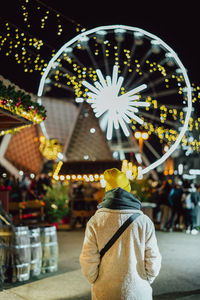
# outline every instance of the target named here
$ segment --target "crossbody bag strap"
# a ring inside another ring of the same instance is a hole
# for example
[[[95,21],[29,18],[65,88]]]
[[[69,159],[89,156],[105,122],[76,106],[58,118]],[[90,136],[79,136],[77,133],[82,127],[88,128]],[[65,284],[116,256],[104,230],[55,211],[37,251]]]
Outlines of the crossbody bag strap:
[[[102,249],[100,252],[100,259],[102,258],[104,254],[108,251],[115,242],[121,235],[125,230],[137,217],[141,215],[142,214],[136,213],[132,215],[122,224],[122,225],[113,236]]]

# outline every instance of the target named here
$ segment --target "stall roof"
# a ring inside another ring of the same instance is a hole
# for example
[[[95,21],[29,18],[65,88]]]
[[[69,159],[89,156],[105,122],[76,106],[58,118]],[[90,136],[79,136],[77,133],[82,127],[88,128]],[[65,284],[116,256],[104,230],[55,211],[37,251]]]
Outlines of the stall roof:
[[[38,125],[33,125],[35,126],[26,127],[21,130],[16,134],[12,135],[8,146],[5,154],[5,158],[14,166],[19,170],[23,170],[25,172],[37,174],[39,173],[41,168],[42,168],[43,160],[42,156],[39,150]]]
[[[87,174],[102,174],[106,169],[115,168],[121,169],[122,161],[118,160],[114,160],[110,161],[78,161],[68,162],[64,162],[60,170],[59,175],[68,175],[75,174],[75,175],[82,174],[80,175]]]
[[[12,129],[23,126],[31,124],[33,124],[31,121],[26,119],[11,112],[2,108],[0,108],[0,132]]]

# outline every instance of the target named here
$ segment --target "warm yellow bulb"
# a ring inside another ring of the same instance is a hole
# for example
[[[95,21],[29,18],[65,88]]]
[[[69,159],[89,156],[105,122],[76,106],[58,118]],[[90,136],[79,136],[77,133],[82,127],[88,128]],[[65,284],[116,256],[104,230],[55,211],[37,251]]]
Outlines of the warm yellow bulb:
[[[135,134],[134,134],[136,139],[140,139],[141,137],[141,132],[137,131],[136,130]]]
[[[142,138],[145,140],[146,140],[150,137],[149,136],[147,132],[143,132],[142,134]]]

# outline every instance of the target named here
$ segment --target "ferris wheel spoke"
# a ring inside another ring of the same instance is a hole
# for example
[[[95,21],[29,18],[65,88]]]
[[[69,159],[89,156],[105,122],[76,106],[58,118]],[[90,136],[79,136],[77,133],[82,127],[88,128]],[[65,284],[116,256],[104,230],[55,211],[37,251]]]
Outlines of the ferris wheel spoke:
[[[134,83],[131,87],[131,88],[135,88],[134,87],[139,85],[140,84],[144,82],[148,82],[146,81],[149,80],[149,75],[147,73],[143,73],[143,75],[141,77],[134,81]]]
[[[99,67],[95,59],[89,46],[89,44],[86,48],[86,49],[88,53],[92,63],[95,69],[98,69]]]
[[[152,53],[152,49],[151,47],[141,59],[140,64],[140,69],[142,67],[145,62],[149,57]]]
[[[155,149],[148,141],[144,140],[144,143],[154,156],[158,159],[161,157]]]
[[[67,74],[66,73],[70,75],[72,77],[76,74],[74,73],[71,71],[70,71],[62,65],[63,66],[59,66],[58,68],[63,74]]]
[[[135,68],[131,75],[129,79],[126,84],[125,88],[128,88],[131,83],[133,82],[136,75],[137,73]],[[152,49],[149,49],[143,57],[140,62],[140,68],[142,67],[147,58],[151,55],[152,51]]]
[[[167,79],[171,78],[174,73],[172,72],[168,74],[168,75],[160,77],[154,80],[150,81],[149,81],[147,90],[151,88],[154,88],[160,84]]]
[[[136,44],[134,40],[133,39],[132,47],[130,53],[129,63],[131,61],[133,56],[136,49]],[[122,75],[124,77],[126,77],[128,70],[128,64],[126,64],[123,70]]]
[[[73,62],[77,63],[77,65],[78,65],[82,68],[86,67],[84,65],[74,53],[73,51],[73,53],[70,58],[71,58]]]
[[[102,50],[104,59],[105,70],[106,70],[107,75],[110,75],[109,65],[108,60],[106,55],[106,51],[104,43],[101,43]]]
[[[156,138],[160,139],[159,134],[157,132],[153,131],[152,133]],[[162,140],[167,143],[170,141],[164,136],[166,135],[162,135]]]
[[[130,139],[133,144],[136,148],[139,153],[140,151],[139,146],[137,141],[136,140],[133,135],[130,135]],[[148,166],[150,165],[150,161],[149,160],[145,154],[144,151],[141,156],[142,156],[142,159],[145,165]],[[151,171],[152,175],[155,180],[158,180],[158,176],[156,172],[152,169]]]
[[[120,57],[121,47],[121,41],[117,43],[117,49],[118,57]]]
[[[180,110],[181,112],[182,108],[182,107],[177,105],[173,105],[165,104],[165,107],[168,109],[173,109]],[[157,107],[159,108],[164,105],[162,104],[157,103]]]
[[[74,88],[68,86],[64,84],[57,81],[51,80],[51,82],[53,85],[58,87],[59,85],[59,87],[64,89],[68,91],[70,91],[74,93]]]
[[[59,80],[60,81],[54,80],[51,78],[51,75],[54,75],[55,77],[54,71],[56,70],[52,69],[49,73],[49,78],[54,85],[55,86],[59,86],[59,87],[72,92],[74,93],[74,88],[69,86],[66,84],[65,84]],[[72,79],[75,75],[75,73],[73,73],[73,72],[69,70],[61,64],[62,65],[58,67],[60,76],[65,77],[66,77],[66,74],[70,76]],[[79,83],[81,82],[81,80],[77,78],[76,77],[76,82]]]
[[[117,130],[116,129],[117,142],[120,147],[122,147],[122,140],[119,128],[119,126]]]
[[[74,75],[75,77],[75,74],[63,67],[60,67],[58,68],[60,72],[59,71],[59,75],[62,75],[63,77],[67,74],[72,78]],[[57,80],[53,80],[52,76],[53,77],[55,78],[56,74],[54,69],[52,69],[49,73],[49,77],[48,77],[52,83],[58,82]],[[59,82],[60,86],[63,87],[63,83],[62,85],[60,81]],[[77,82],[80,82],[80,80],[77,80]]]
[[[158,122],[164,125],[161,121],[160,117],[154,115],[143,111],[140,111],[141,115],[147,118],[148,119],[155,121],[159,121]],[[178,128],[180,125],[175,122],[169,120],[165,120],[165,124],[171,126],[169,127],[174,127]]]
[[[150,74],[146,73],[144,73],[142,77],[135,81],[131,87],[132,88],[133,88],[139,84],[145,81],[148,81],[147,92],[150,88],[152,89],[159,85],[160,84],[167,79],[171,78],[174,73],[173,72],[165,76],[160,77],[154,80],[150,80]]]
[[[160,65],[164,66],[164,65],[168,67],[174,68],[174,67],[178,68],[178,66],[175,61],[172,57],[173,56],[167,58],[167,57],[162,58],[158,63]]]
[[[145,94],[142,95],[142,98],[153,97],[157,98],[162,97],[163,97],[171,95],[179,93],[178,92],[178,90],[176,89],[167,89],[169,90],[159,91],[161,92],[156,92]]]
[[[135,71],[137,70],[134,70],[129,78],[126,83],[125,88],[127,89],[134,80],[135,77],[137,72]]]

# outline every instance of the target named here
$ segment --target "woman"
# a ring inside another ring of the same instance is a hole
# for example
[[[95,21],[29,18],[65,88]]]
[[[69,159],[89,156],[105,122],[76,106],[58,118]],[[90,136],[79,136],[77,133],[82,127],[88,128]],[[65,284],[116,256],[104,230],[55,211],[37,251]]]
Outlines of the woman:
[[[159,272],[161,264],[161,256],[158,249],[154,226],[151,220],[140,210],[141,204],[139,200],[130,193],[130,184],[125,174],[115,168],[104,171],[104,178],[106,182],[106,192],[103,201],[99,204],[97,212],[89,221],[86,228],[85,237],[81,254],[80,259],[83,274],[92,285],[92,300],[150,300],[152,299],[152,289],[150,285],[154,280]],[[134,213],[140,214],[135,220],[123,233],[110,249],[106,252],[102,259],[100,259],[100,251],[124,222]]]

